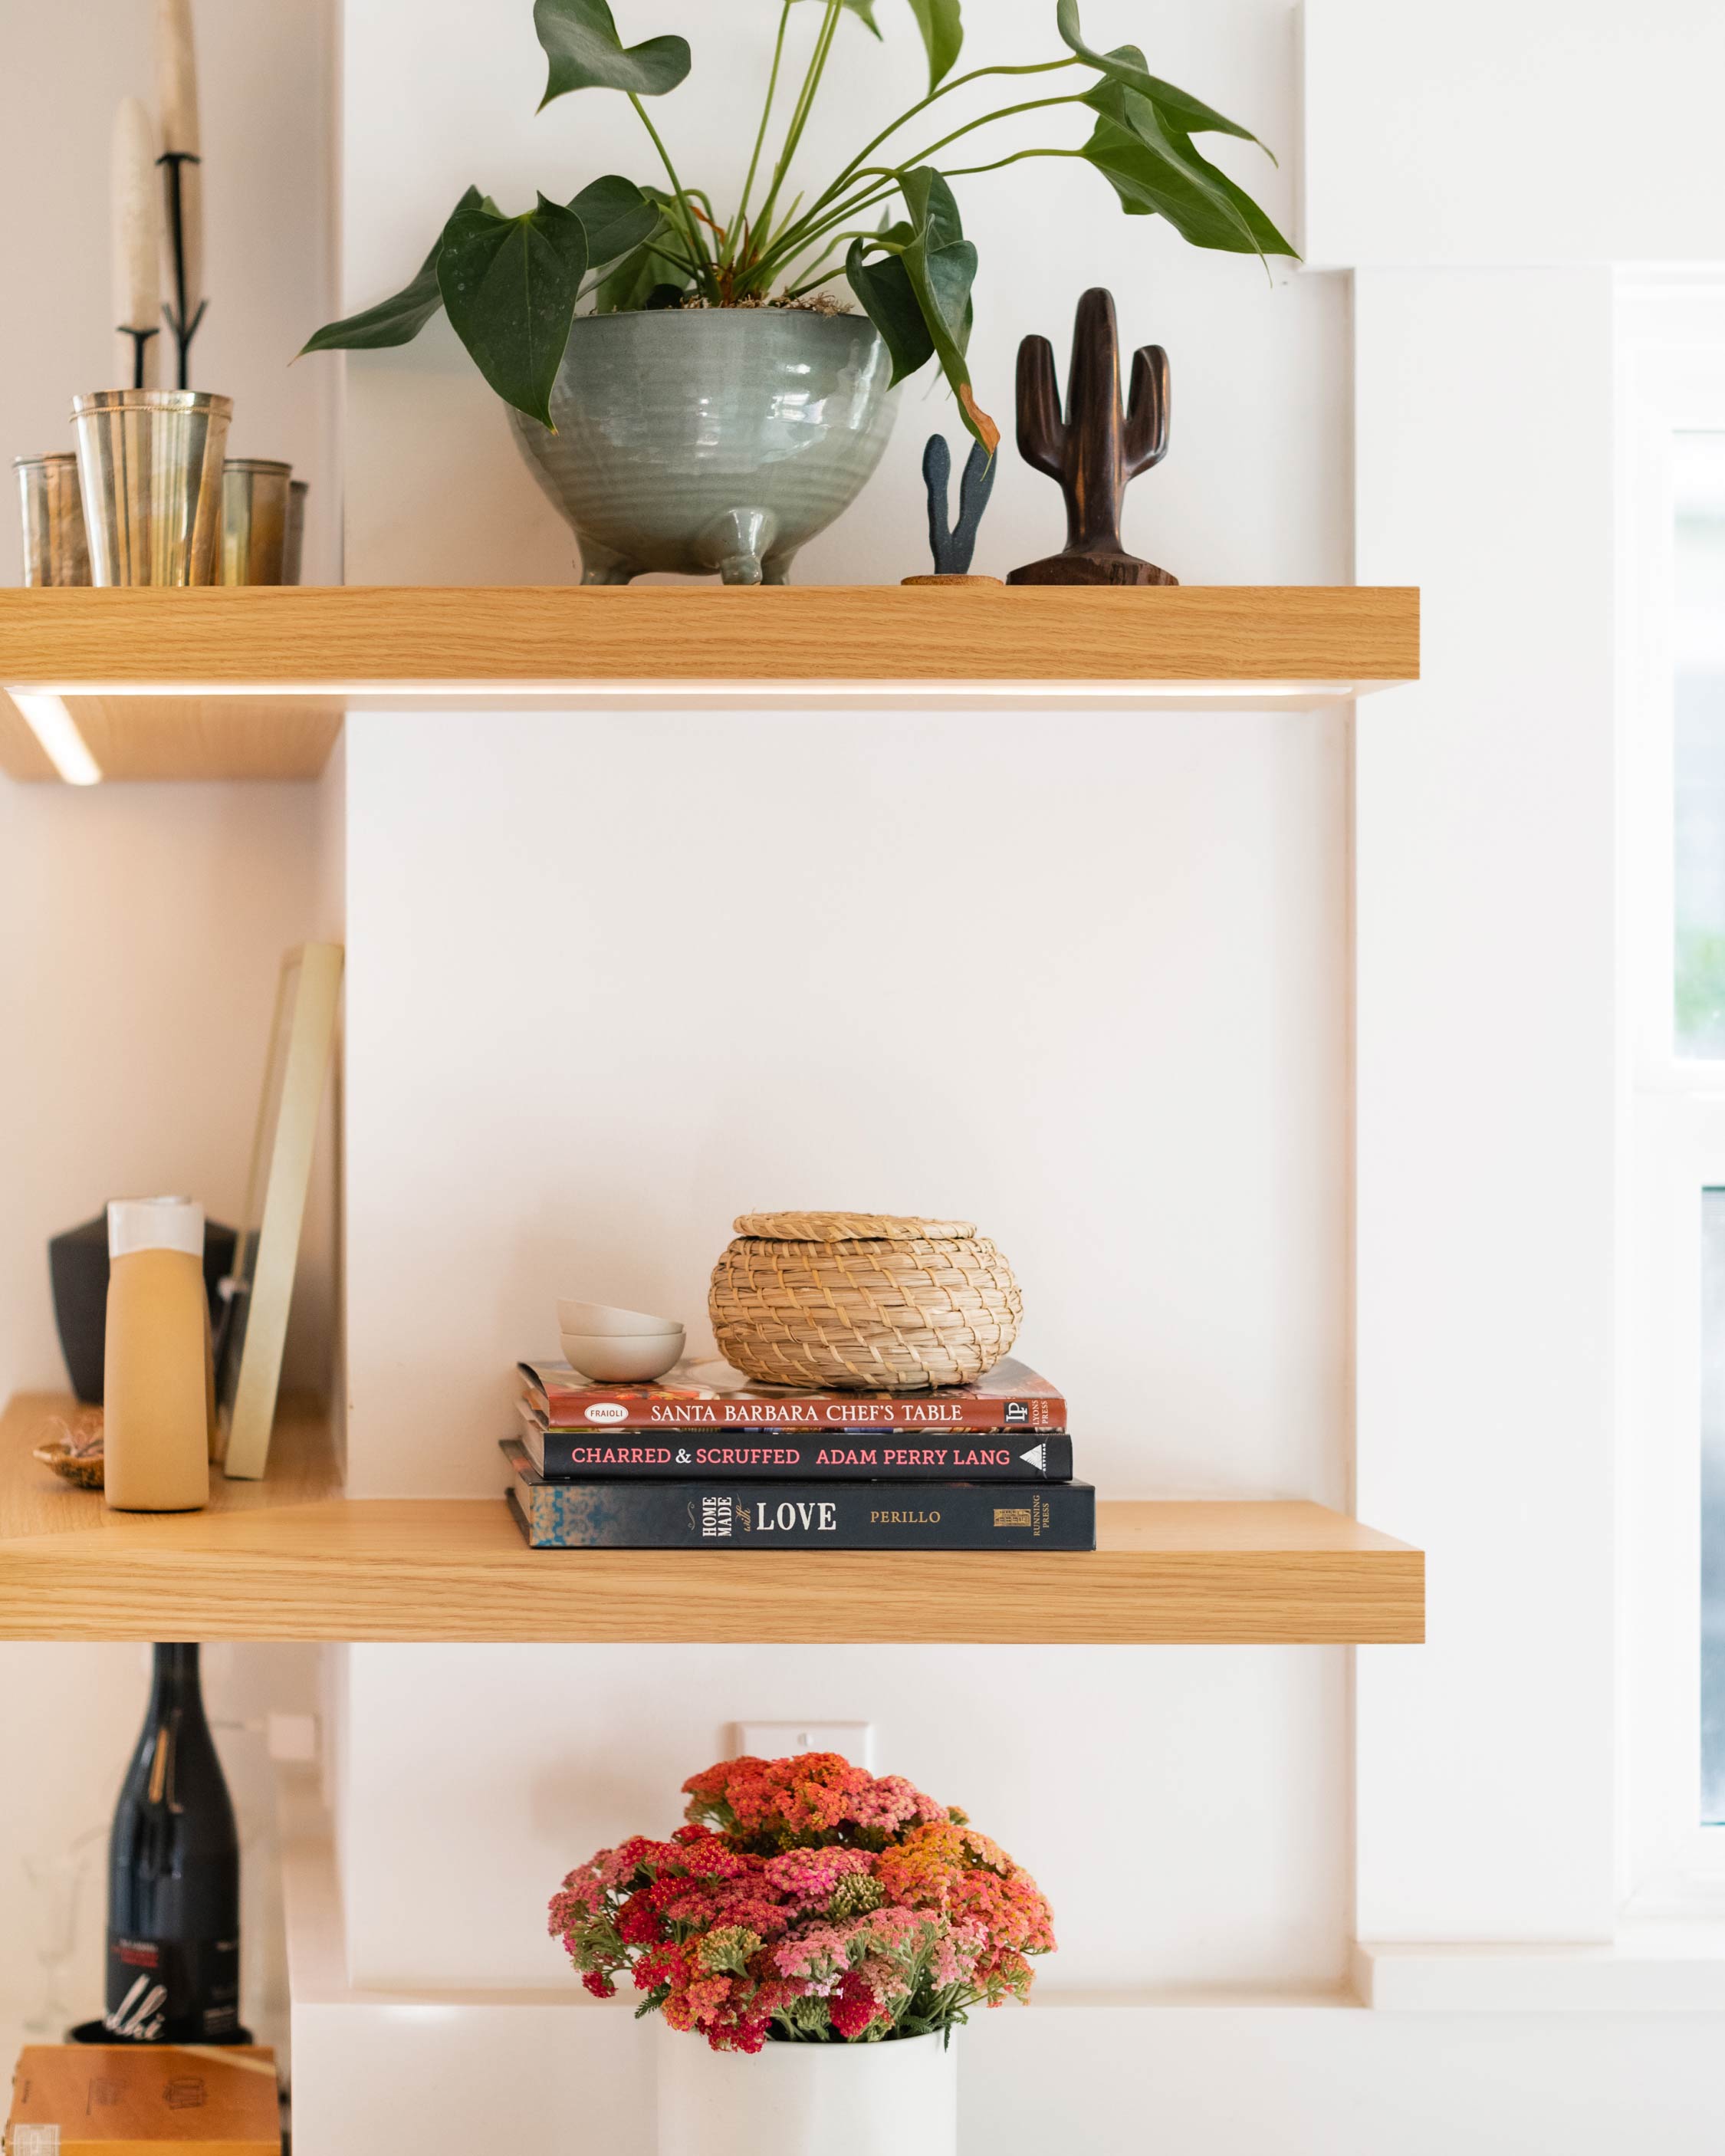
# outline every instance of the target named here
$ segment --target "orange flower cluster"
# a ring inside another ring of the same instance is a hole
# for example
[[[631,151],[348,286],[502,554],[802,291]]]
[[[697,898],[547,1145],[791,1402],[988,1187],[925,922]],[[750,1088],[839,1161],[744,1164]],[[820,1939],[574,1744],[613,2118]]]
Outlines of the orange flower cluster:
[[[718,1764],[685,1783],[690,1822],[666,1842],[635,1836],[571,1872],[551,1904],[551,1927],[593,1993],[611,1997],[622,1974],[646,1995],[639,2012],[662,2010],[671,2026],[703,2034],[713,2048],[758,2051],[766,2041],[875,2041],[921,2035],[962,2023],[970,2006],[1027,1997],[1033,1977],[1029,1958],[1054,1950],[1051,1913],[1033,1878],[956,1810],[942,1807],[899,1777],[873,1778],[834,1753],[774,1761],[745,1758]]]

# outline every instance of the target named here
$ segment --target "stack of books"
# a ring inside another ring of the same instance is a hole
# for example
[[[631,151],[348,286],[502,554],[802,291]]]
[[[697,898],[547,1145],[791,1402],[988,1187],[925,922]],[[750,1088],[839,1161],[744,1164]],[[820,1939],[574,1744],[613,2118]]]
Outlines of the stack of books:
[[[521,1434],[501,1443],[512,1476],[507,1499],[529,1544],[536,1548],[1094,1549],[1095,1490],[1075,1479],[1064,1397],[1025,1366],[1009,1359],[973,1384],[919,1394],[800,1391],[753,1384],[724,1363],[680,1363],[655,1384],[598,1385],[562,1363],[521,1363]]]

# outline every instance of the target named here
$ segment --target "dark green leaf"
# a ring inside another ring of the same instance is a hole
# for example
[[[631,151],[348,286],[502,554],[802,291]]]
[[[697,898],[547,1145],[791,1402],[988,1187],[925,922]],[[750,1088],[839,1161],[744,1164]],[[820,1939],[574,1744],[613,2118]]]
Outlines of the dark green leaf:
[[[411,283],[399,293],[356,315],[320,329],[302,348],[302,354],[331,349],[377,349],[401,346],[413,340],[444,304],[438,283],[437,265],[444,236],[440,235]],[[479,207],[484,199],[476,187],[469,187],[454,215]]]
[[[961,15],[961,0],[909,0],[922,33],[929,59],[931,93],[940,85],[957,62],[964,39]]]
[[[1128,214],[1163,214],[1191,244],[1218,250],[1293,256],[1296,251],[1252,198],[1198,151],[1188,135],[1166,121],[1152,101],[1108,80],[1090,92],[1085,100],[1100,116],[1082,153],[1113,184]]]
[[[661,95],[676,87],[688,74],[691,63],[689,45],[681,37],[661,36],[627,49],[622,44],[607,0],[536,0],[534,14],[538,38],[550,61],[547,84],[541,107],[568,92],[588,88],[607,88],[644,96]]]
[[[1178,87],[1149,74],[1144,54],[1137,47],[1127,45],[1107,53],[1098,53],[1084,44],[1076,0],[1058,0],[1057,23],[1060,37],[1078,56],[1115,81],[1158,105],[1164,119],[1188,133],[1221,132],[1255,143],[1260,140],[1250,131],[1227,118]]]
[[[934,356],[935,346],[901,256],[892,254],[873,264],[863,260],[865,241],[853,241],[847,259],[847,276],[851,287],[886,343],[893,362],[893,385],[916,372]]]
[[[921,167],[900,176],[910,220],[867,242],[854,242],[846,266],[853,288],[886,341],[895,361],[894,382],[916,370],[931,354],[937,357],[959,404],[966,428],[992,454],[999,440],[998,426],[976,403],[965,356],[972,324],[971,291],[978,265],[976,249],[963,238],[958,208],[946,179],[932,167]],[[886,260],[869,264],[862,258],[866,247],[885,250]]]
[[[533,213],[506,219],[480,207],[458,213],[446,229],[438,264],[440,288],[453,326],[491,387],[511,405],[550,427],[549,395],[564,352],[588,257],[585,228],[578,216],[541,196]]]
[[[978,267],[977,249],[963,238],[958,207],[943,176],[927,166],[902,175],[901,184],[915,235],[901,257],[932,336],[942,370],[957,398],[968,430],[993,454],[999,442],[999,427],[976,403],[966,356],[973,321],[971,294]]]
[[[586,234],[589,268],[598,268],[616,261],[660,231],[664,219],[659,205],[633,183],[615,175],[601,177],[581,190],[567,208],[582,221]]]

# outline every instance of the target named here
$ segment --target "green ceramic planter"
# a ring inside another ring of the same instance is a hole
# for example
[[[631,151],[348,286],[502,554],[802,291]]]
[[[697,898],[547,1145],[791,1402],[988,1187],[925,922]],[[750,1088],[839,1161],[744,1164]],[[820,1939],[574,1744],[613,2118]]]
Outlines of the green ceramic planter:
[[[867,318],[781,309],[683,310],[581,317],[575,321],[550,403],[556,432],[511,410],[515,434],[543,490],[577,534],[586,583],[619,584],[649,570],[719,574],[730,584],[784,583],[796,552],[849,507],[878,465],[891,434],[897,400],[888,394],[891,359]]]

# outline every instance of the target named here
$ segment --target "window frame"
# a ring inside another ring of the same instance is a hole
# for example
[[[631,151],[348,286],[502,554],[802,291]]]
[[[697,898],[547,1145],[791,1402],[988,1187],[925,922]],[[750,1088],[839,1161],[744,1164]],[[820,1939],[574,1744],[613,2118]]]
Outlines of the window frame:
[[[1620,1591],[1619,1758],[1620,1881],[1624,1914],[1631,1917],[1725,1917],[1725,1827],[1701,1825],[1701,1322],[1702,1192],[1725,1187],[1725,1060],[1681,1056],[1675,1040],[1675,440],[1683,432],[1725,433],[1725,276],[1623,280],[1619,292],[1620,920],[1623,1024],[1620,1075],[1625,1130],[1620,1195],[1619,1564]]]

